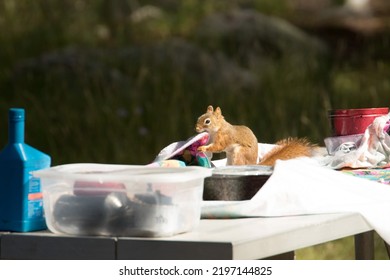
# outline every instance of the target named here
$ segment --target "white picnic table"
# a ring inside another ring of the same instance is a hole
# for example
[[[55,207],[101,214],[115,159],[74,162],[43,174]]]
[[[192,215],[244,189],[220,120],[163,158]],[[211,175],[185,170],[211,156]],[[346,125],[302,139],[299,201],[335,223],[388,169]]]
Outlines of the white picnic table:
[[[71,236],[55,234],[47,231],[23,233],[5,232],[0,233],[0,259],[126,259],[151,260],[176,259],[180,260],[219,259],[245,260],[270,258],[283,259],[293,259],[296,250],[350,236],[355,236],[356,259],[374,259],[374,254],[372,234],[372,228],[359,213],[338,213],[336,214],[322,214],[281,217],[267,217],[228,219],[202,219],[198,227],[192,231],[170,237],[158,238],[85,236]]]

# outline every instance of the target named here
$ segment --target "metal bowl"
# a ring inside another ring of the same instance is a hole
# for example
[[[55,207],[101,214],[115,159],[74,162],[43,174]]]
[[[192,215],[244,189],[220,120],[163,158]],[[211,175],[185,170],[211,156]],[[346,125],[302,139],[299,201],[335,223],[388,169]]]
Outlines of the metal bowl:
[[[203,200],[223,200],[228,201],[249,200],[256,194],[269,178],[272,174],[272,167],[256,165],[248,165],[244,166],[230,166],[218,167],[214,169],[211,177],[206,177],[204,183]]]

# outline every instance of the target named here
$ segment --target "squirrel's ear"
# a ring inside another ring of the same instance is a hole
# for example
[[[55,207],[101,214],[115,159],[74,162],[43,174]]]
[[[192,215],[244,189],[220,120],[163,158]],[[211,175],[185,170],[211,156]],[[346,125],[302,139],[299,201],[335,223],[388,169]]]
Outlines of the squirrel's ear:
[[[209,105],[207,109],[208,114],[209,113],[212,113],[214,111],[213,106]]]
[[[219,116],[223,115],[222,114],[220,107],[217,107],[215,110],[215,114]]]

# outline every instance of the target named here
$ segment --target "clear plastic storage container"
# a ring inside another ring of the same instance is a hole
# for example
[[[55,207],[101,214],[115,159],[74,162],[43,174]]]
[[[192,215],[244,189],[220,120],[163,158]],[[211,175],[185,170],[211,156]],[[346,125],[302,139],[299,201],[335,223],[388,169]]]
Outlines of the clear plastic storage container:
[[[177,168],[95,164],[67,164],[33,172],[33,175],[41,180],[45,217],[48,228],[55,233],[78,235],[140,236],[145,237],[156,237],[169,236],[184,232],[190,231],[198,225],[200,217],[204,178],[211,175],[211,169],[200,167],[189,167]]]

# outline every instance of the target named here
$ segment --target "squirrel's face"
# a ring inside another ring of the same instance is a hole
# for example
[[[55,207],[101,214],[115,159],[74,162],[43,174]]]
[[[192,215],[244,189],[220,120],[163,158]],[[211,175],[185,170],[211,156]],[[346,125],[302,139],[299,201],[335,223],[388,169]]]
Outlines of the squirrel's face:
[[[199,117],[196,124],[195,128],[196,132],[200,133],[202,132],[206,132],[210,133],[218,131],[220,125],[223,120],[223,115],[222,117],[221,111],[219,107],[214,111],[212,106],[210,105],[207,109],[206,113]]]
[[[210,127],[212,123],[211,117],[206,115],[202,115],[198,120],[196,124],[195,130],[199,133],[204,132],[210,132]]]
[[[211,133],[217,131],[219,126],[218,125],[218,120],[213,115],[209,114],[204,114],[197,121],[195,129],[197,133],[206,132]]]

